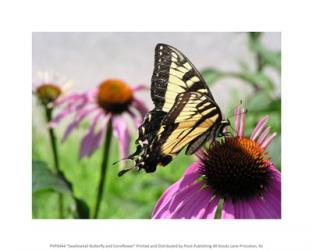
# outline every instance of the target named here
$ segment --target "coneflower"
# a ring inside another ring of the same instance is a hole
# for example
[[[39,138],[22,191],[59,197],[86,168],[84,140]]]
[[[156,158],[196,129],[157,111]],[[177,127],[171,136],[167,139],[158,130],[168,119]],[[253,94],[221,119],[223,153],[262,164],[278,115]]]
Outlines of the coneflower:
[[[175,183],[164,192],[153,211],[152,217],[156,219],[193,218],[203,219],[208,218],[215,218],[217,207],[221,205],[221,219],[250,219],[254,218],[263,219],[277,219],[281,218],[281,174],[275,167],[266,150],[267,146],[271,143],[276,134],[270,135],[270,128],[265,126],[269,118],[268,116],[263,117],[258,123],[249,138],[244,136],[245,124],[245,113],[238,107],[235,112],[235,135],[226,137],[220,141],[215,141],[208,149],[198,151],[197,155],[199,160],[191,165],[186,171],[181,179]]]

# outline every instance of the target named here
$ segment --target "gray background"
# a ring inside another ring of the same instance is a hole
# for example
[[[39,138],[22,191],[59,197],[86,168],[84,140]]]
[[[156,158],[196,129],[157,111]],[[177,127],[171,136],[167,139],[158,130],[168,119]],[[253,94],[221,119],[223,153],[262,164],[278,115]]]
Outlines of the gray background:
[[[130,84],[143,83],[149,86],[154,62],[154,48],[157,43],[167,43],[181,50],[192,62],[200,70],[206,67],[212,67],[228,71],[239,71],[239,62],[245,62],[252,67],[254,66],[253,54],[248,50],[247,33],[147,33],[125,33],[33,33],[32,53],[33,59],[33,81],[36,81],[36,75],[38,71],[46,70],[55,72],[70,79],[74,82],[73,90],[85,90],[95,86],[103,80],[109,78],[121,78]],[[251,92],[246,85],[235,79],[224,79],[223,83],[212,87],[212,91],[221,108],[226,108],[229,98],[233,90],[239,90],[241,98]],[[281,33],[265,33],[262,38],[265,45],[269,48],[275,50],[281,50]],[[268,70],[268,74],[280,85],[279,77],[273,72]],[[149,93],[144,93],[143,98],[151,105]]]

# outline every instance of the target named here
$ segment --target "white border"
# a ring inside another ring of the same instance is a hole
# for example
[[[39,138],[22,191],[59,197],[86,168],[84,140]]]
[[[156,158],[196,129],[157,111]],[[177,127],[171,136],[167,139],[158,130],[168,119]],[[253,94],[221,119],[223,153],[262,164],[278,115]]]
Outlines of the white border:
[[[3,108],[1,126],[2,137],[1,142],[2,153],[1,174],[1,222],[2,236],[1,249],[49,249],[49,243],[210,243],[263,243],[266,249],[308,249],[312,244],[310,234],[312,204],[310,196],[312,169],[310,159],[311,152],[310,139],[311,116],[307,109],[311,104],[311,26],[310,7],[303,1],[297,1],[291,4],[280,1],[210,1],[206,0],[190,1],[175,0],[141,1],[136,0],[107,2],[101,1],[56,1],[12,1],[2,8],[1,22],[4,27],[1,47],[2,77],[1,107]],[[90,221],[31,220],[31,166],[30,162],[31,150],[31,95],[30,91],[31,77],[31,31],[249,31],[282,31],[282,118],[283,132],[282,143],[283,193],[283,219],[279,221],[268,220],[224,221],[162,221],[140,220],[108,220]]]

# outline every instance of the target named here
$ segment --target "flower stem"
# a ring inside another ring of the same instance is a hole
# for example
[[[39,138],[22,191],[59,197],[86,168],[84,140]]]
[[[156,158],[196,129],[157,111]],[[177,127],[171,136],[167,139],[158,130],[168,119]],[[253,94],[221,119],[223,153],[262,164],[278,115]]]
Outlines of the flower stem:
[[[60,169],[59,162],[58,152],[57,148],[56,137],[53,128],[49,128],[49,133],[50,141],[52,149],[54,164],[55,169],[58,176],[63,176],[63,175]],[[64,203],[63,194],[59,193],[58,195],[59,205],[59,216],[60,218],[64,218],[63,210],[64,206]],[[52,113],[53,109],[46,106],[45,105],[46,117],[47,123],[49,123],[52,119]]]
[[[109,151],[111,142],[112,132],[112,121],[110,120],[107,127],[106,132],[105,141],[103,145],[103,156],[101,166],[101,171],[99,183],[97,191],[97,195],[95,207],[94,218],[93,216],[94,219],[98,218],[98,215],[100,207],[101,200],[103,199],[103,191],[105,181],[107,165],[108,165]]]

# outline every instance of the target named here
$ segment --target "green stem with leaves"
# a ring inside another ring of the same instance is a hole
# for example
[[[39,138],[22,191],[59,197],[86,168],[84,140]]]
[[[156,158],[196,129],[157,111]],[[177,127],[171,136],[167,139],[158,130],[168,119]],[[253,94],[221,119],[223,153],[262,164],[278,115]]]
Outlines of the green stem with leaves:
[[[54,164],[55,169],[56,173],[59,177],[63,177],[63,174],[61,170],[60,170],[58,153],[57,146],[56,137],[53,128],[49,128],[49,136],[52,149]],[[62,193],[58,194],[59,206],[59,216],[60,218],[64,218],[64,212],[63,214],[64,208],[64,198]],[[49,123],[52,119],[52,115],[53,109],[46,106],[45,105],[46,117],[47,123]]]
[[[107,127],[106,132],[105,141],[103,145],[103,156],[101,165],[101,169],[100,178],[97,191],[97,195],[96,199],[95,210],[93,218],[95,219],[98,218],[98,214],[100,209],[101,200],[103,199],[104,188],[105,180],[107,169],[108,162],[109,158],[109,151],[111,142],[112,134],[112,121],[110,120]]]

